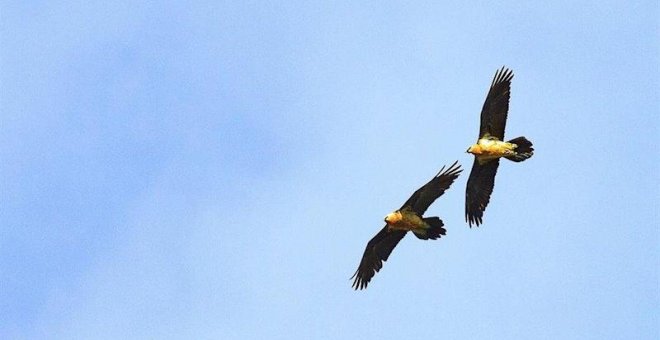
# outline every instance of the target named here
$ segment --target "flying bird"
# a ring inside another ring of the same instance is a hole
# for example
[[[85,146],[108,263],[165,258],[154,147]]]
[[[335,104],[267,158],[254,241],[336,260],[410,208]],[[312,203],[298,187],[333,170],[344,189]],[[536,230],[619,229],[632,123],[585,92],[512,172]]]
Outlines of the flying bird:
[[[494,186],[494,180],[499,164],[499,159],[503,157],[514,162],[521,162],[531,157],[534,150],[531,142],[523,136],[504,142],[504,135],[509,105],[511,81],[513,77],[512,71],[504,67],[496,72],[481,112],[481,118],[479,134],[477,143],[468,148],[467,152],[473,154],[475,158],[467,184],[466,193],[465,211],[466,221],[471,228],[474,223],[477,227],[483,223],[483,214],[489,202]]]
[[[358,267],[351,279],[355,278],[352,286],[355,290],[366,288],[373,276],[382,268],[383,262],[387,260],[393,250],[402,238],[410,231],[418,238],[424,240],[437,239],[446,234],[443,222],[439,217],[422,217],[430,205],[448,189],[461,172],[460,165],[456,162],[448,168],[443,167],[430,181],[413,193],[411,197],[405,202],[401,208],[385,216],[385,227],[368,242],[362,258]]]

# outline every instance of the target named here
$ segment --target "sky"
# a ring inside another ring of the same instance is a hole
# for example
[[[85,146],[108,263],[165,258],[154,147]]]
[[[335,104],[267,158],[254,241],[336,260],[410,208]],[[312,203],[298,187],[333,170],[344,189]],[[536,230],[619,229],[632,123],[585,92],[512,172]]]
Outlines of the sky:
[[[0,338],[5,339],[494,339],[656,339],[660,337],[659,176],[660,154],[656,148],[660,116],[660,6],[657,1],[559,1],[543,2],[415,2],[109,1],[0,1]],[[535,156],[523,163],[502,162],[482,227],[469,229],[464,219],[464,190],[473,159],[465,150],[476,141],[481,107],[494,73],[505,64],[514,71],[506,137],[526,136],[535,144]],[[405,237],[365,291],[352,291],[350,279],[369,240],[382,228],[384,215],[396,209],[443,166],[458,161],[466,170],[426,214],[443,218],[448,235],[434,242]]]

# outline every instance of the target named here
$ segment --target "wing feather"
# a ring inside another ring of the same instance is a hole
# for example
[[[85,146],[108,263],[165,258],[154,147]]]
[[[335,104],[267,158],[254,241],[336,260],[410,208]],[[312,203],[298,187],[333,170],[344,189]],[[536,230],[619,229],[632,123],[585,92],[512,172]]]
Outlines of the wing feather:
[[[513,72],[503,66],[501,69],[496,72],[492,82],[481,112],[480,132],[478,138],[482,138],[486,134],[496,137],[500,140],[504,140],[504,135],[509,107],[510,91],[510,86],[513,76]]]
[[[352,285],[355,290],[366,288],[372,277],[383,267],[383,261],[387,261],[392,251],[408,231],[403,230],[388,230],[386,226],[368,242],[362,258],[358,267],[351,279],[355,278]]]
[[[462,171],[457,161],[445,170],[444,166],[430,181],[413,193],[411,197],[405,202],[402,208],[409,206],[421,217],[431,204],[447,190],[456,179]]]
[[[473,223],[478,227],[482,222],[483,214],[489,202],[494,186],[494,180],[499,164],[499,159],[492,160],[482,165],[475,159],[467,184],[466,191],[465,212],[466,220],[471,228]]]

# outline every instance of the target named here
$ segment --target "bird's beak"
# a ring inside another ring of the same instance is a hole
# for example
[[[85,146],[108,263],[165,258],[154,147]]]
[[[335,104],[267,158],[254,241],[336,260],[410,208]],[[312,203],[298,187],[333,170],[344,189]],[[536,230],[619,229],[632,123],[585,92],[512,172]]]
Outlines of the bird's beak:
[[[391,223],[393,217],[393,213],[391,213],[389,214],[384,217],[384,221],[388,224],[390,224],[390,221]]]

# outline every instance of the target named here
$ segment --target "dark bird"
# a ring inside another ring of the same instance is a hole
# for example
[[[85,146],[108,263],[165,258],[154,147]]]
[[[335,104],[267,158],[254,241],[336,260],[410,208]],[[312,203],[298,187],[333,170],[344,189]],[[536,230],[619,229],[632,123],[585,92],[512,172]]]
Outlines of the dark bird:
[[[494,186],[494,180],[499,164],[499,159],[503,157],[514,162],[521,162],[531,157],[534,150],[531,142],[523,136],[504,142],[504,135],[509,105],[511,81],[513,77],[512,71],[503,67],[496,72],[481,112],[481,118],[479,134],[477,143],[469,147],[467,151],[476,157],[467,183],[465,209],[466,220],[471,228],[473,223],[477,226],[483,223],[483,214],[489,202]]]
[[[424,240],[437,239],[446,234],[443,222],[439,217],[422,217],[424,213],[432,203],[448,189],[461,172],[460,165],[456,162],[448,168],[443,167],[430,181],[413,193],[400,209],[389,214],[384,218],[386,225],[379,233],[368,242],[362,258],[358,267],[351,279],[355,278],[352,286],[356,289],[365,289],[373,276],[382,268],[383,262],[387,260],[393,250],[409,230],[418,238]]]

